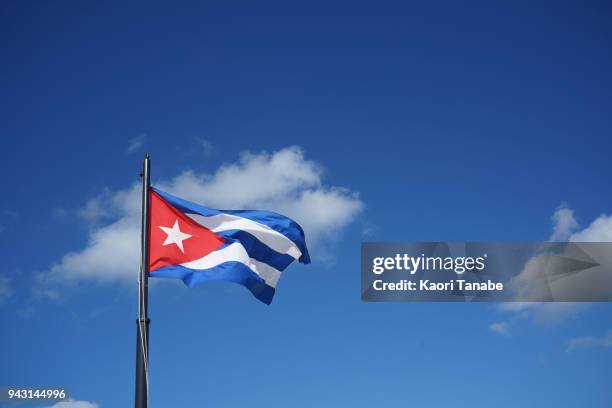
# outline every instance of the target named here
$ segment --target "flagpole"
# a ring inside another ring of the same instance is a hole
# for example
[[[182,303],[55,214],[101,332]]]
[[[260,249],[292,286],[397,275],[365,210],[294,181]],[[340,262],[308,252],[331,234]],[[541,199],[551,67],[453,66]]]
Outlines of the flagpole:
[[[142,210],[141,233],[141,262],[139,274],[139,315],[137,321],[137,340],[136,363],[135,396],[135,408],[148,408],[148,393],[149,389],[148,366],[149,326],[150,320],[148,317],[148,300],[149,246],[150,196],[150,158],[147,152],[144,157],[143,170],[141,174],[142,180]]]

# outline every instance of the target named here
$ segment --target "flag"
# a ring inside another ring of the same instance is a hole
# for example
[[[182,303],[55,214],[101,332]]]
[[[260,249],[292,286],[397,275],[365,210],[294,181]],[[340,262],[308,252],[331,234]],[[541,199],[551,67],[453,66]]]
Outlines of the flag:
[[[216,210],[190,202],[155,188],[151,188],[149,234],[149,277],[179,278],[189,287],[208,281],[231,281],[245,286],[258,299],[267,304],[271,303],[280,274],[295,260],[305,264],[310,263],[303,230],[296,222],[287,217],[273,212],[254,210]]]

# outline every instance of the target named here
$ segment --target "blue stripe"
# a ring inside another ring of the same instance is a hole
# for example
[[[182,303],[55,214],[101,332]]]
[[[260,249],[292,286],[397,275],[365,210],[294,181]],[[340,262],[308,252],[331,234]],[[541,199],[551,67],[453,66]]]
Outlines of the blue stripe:
[[[250,258],[256,259],[258,261],[265,263],[278,270],[281,271],[285,270],[295,259],[289,255],[280,253],[275,251],[260,241],[254,235],[242,230],[228,230],[217,232],[216,233],[225,239],[226,243],[230,244],[237,241],[244,247]]]
[[[151,277],[168,278],[179,278],[189,287],[211,281],[226,281],[238,283],[244,286],[258,299],[264,303],[269,305],[273,298],[275,291],[273,287],[267,285],[263,279],[244,264],[234,261],[230,261],[218,265],[210,269],[198,270],[192,269],[179,265],[167,266],[149,273]]]
[[[306,264],[310,263],[310,258],[306,245],[304,232],[300,226],[294,221],[287,217],[273,212],[254,210],[221,210],[211,209],[188,201],[154,188],[153,190],[171,204],[182,212],[199,214],[205,216],[209,216],[221,214],[229,214],[241,217],[263,224],[284,235],[294,243],[300,250],[302,254],[299,261]]]

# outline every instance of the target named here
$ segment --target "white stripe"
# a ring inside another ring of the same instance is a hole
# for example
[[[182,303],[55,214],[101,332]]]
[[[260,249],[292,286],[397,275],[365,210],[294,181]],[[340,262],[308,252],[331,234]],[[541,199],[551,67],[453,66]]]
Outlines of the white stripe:
[[[276,287],[277,282],[281,275],[280,271],[266,264],[251,258],[240,243],[236,242],[228,246],[213,252],[199,259],[181,264],[184,267],[192,269],[209,269],[219,265],[225,262],[234,261],[244,264],[263,279],[270,287]]]
[[[186,215],[201,225],[215,232],[220,232],[230,230],[242,230],[247,232],[254,236],[260,241],[275,251],[280,253],[287,254],[297,260],[301,257],[302,253],[295,243],[279,232],[263,224],[238,216],[227,214],[221,214],[210,216],[203,216],[199,214],[195,214],[187,213]]]

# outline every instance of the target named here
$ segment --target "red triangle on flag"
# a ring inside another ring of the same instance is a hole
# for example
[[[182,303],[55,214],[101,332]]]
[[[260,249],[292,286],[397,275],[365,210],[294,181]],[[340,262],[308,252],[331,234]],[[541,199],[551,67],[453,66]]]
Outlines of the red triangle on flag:
[[[180,264],[202,258],[217,249],[224,243],[224,239],[209,229],[199,224],[171,205],[155,192],[151,190],[150,197],[150,218],[149,231],[150,235],[149,242],[149,272],[163,267]]]

